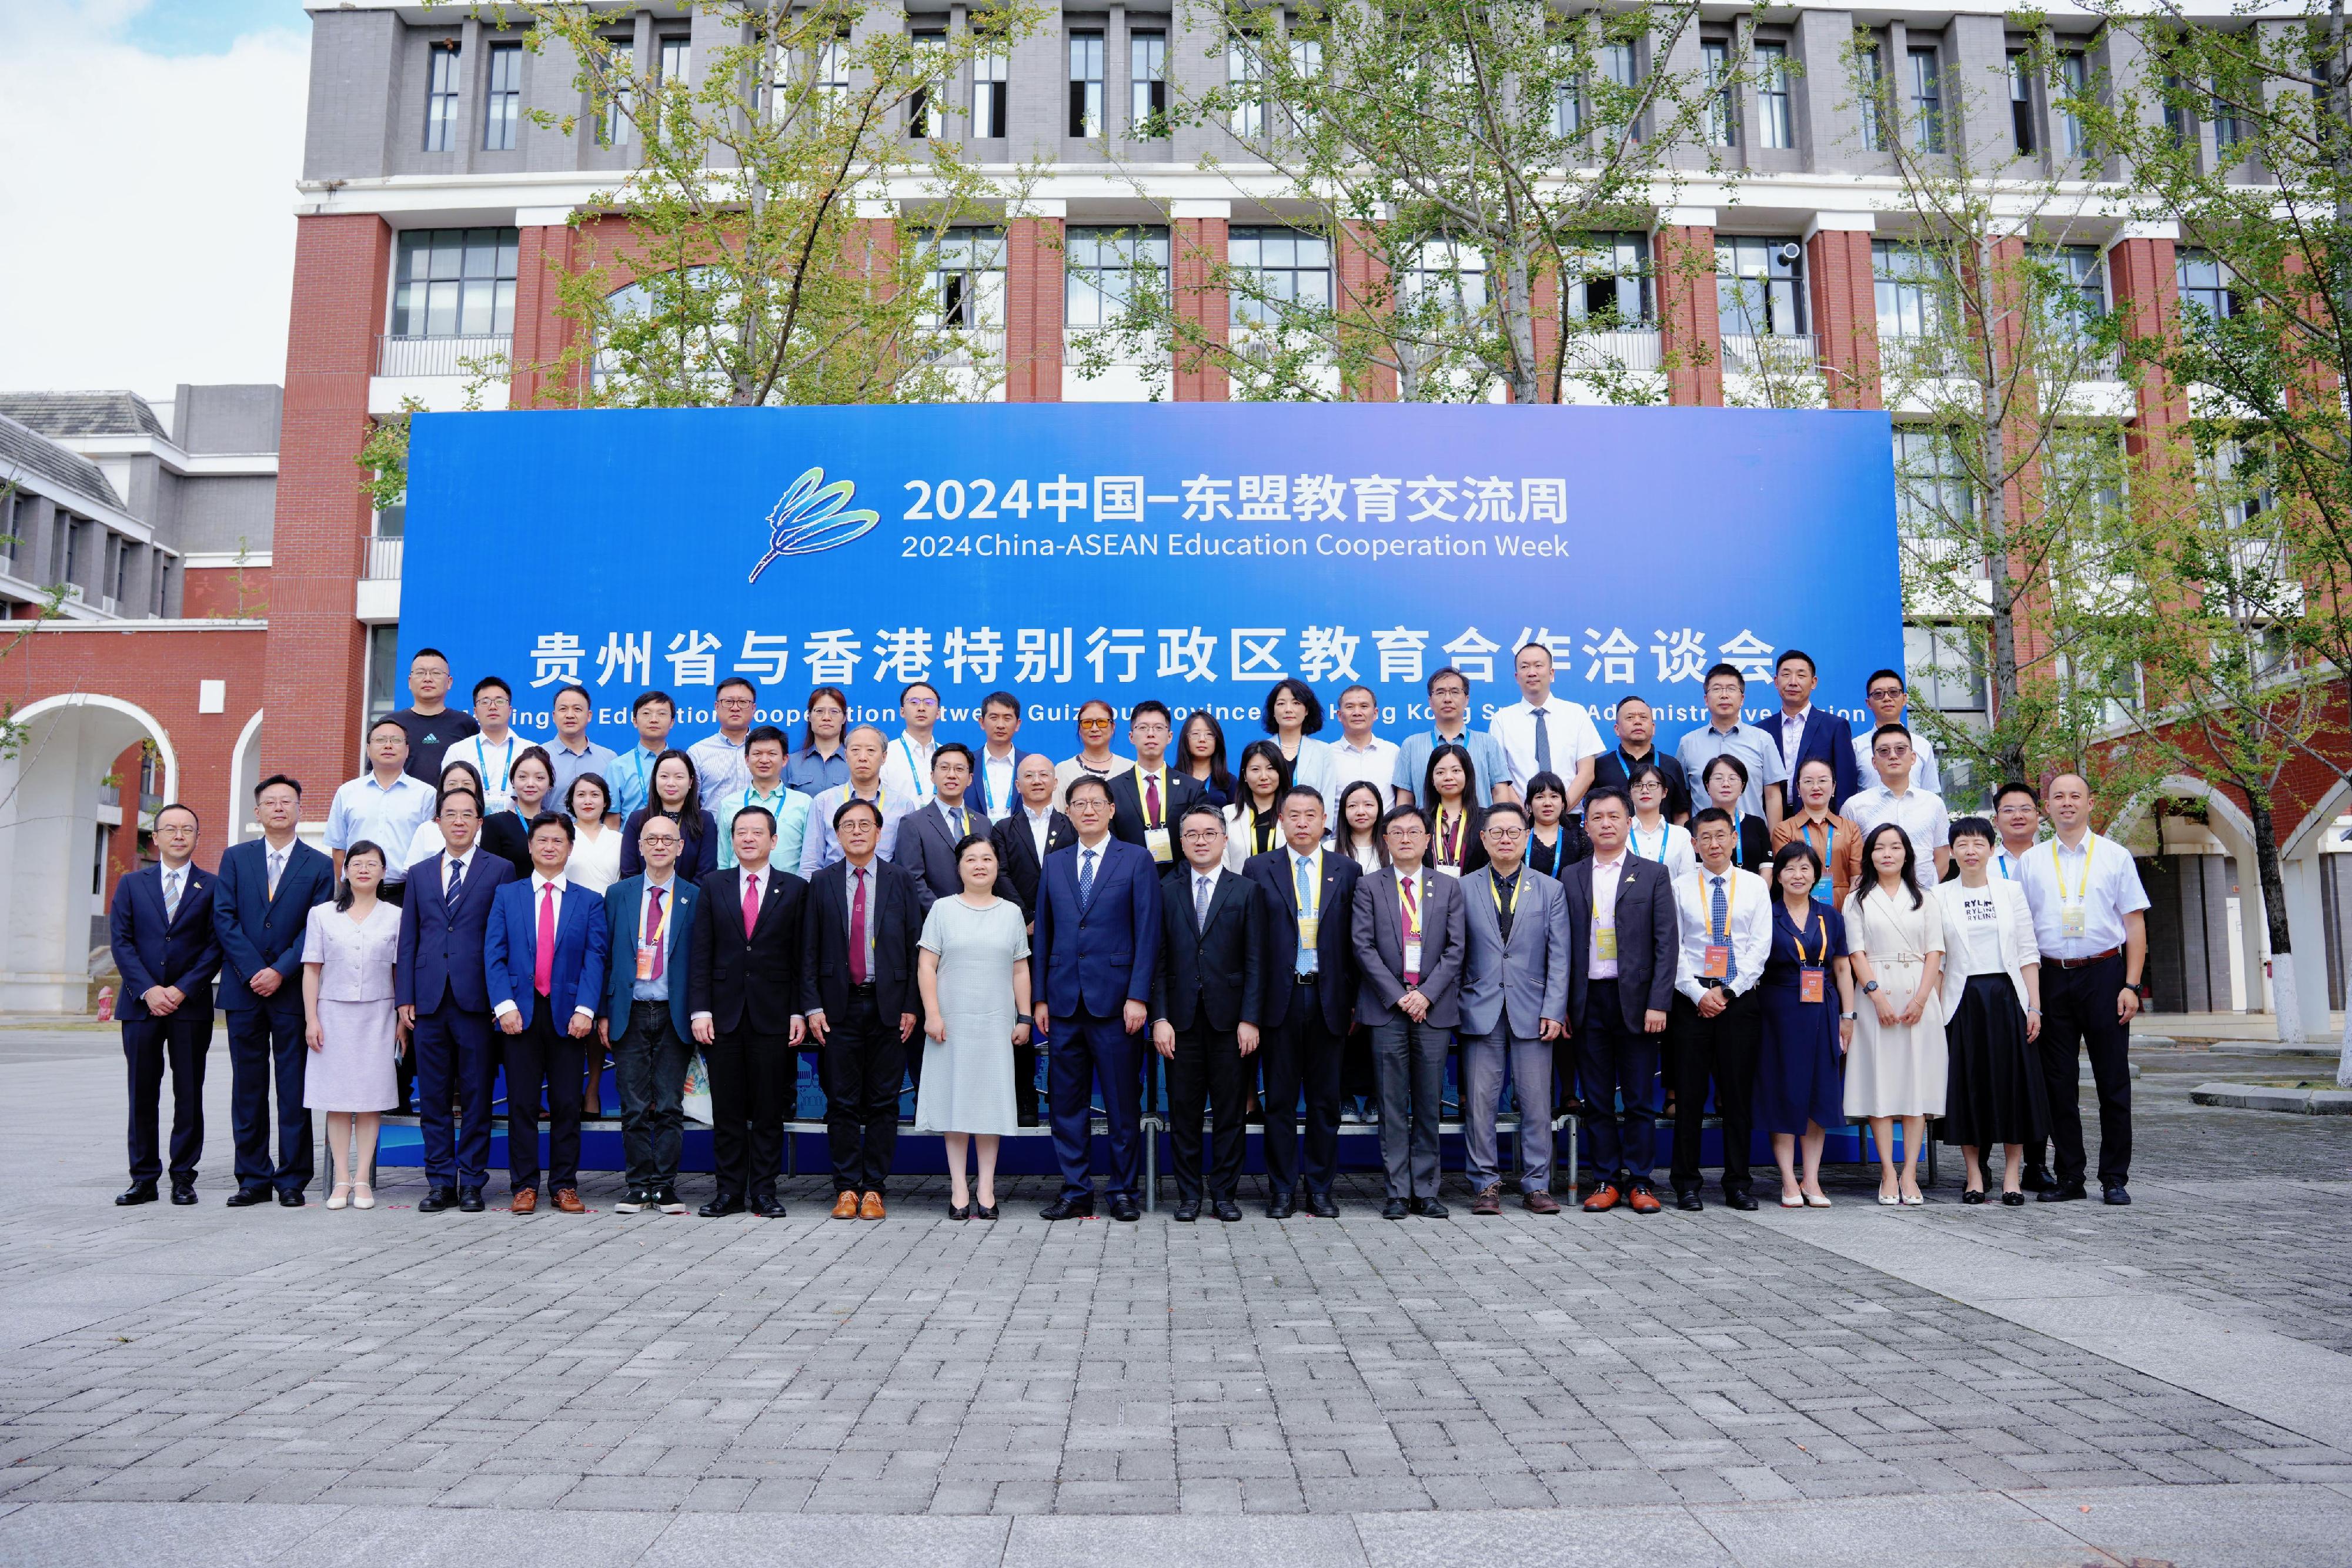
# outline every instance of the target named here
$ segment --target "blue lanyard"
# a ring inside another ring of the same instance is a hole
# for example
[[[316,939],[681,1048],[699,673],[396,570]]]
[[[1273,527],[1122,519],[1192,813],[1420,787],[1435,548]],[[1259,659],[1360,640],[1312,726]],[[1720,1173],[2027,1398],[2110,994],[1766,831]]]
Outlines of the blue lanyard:
[[[983,747],[980,758],[981,781],[982,785],[984,807],[987,814],[992,819],[999,814],[1000,807],[999,799],[994,793],[989,777],[990,755]],[[1016,750],[1016,766],[1018,754]]]

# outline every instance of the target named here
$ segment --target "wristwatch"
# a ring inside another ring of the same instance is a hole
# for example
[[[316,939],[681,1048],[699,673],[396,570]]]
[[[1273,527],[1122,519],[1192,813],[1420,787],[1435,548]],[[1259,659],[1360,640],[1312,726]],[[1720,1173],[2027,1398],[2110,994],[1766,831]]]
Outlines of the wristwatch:
[[[1880,987],[1878,982],[1874,979],[1867,982],[1861,988],[1864,994],[1874,994],[1879,990]]]
[[[1842,1021],[1858,1021],[1858,1012],[1843,1012],[1839,1015]]]

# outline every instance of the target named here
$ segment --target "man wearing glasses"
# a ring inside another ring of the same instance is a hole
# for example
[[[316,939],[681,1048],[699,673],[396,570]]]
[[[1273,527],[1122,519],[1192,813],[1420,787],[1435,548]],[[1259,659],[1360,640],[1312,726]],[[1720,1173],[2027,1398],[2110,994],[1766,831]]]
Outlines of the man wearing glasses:
[[[1265,915],[1265,899],[1255,883],[1223,868],[1226,832],[1223,813],[1203,800],[1194,800],[1179,819],[1182,860],[1161,879],[1160,961],[1152,984],[1153,1046],[1166,1061],[1178,1222],[1197,1220],[1205,1197],[1219,1221],[1240,1221],[1237,1191],[1244,1151],[1245,1070],[1258,1047]],[[1204,1113],[1213,1116],[1213,1162],[1204,1186],[1202,1166]]]
[[[756,710],[757,688],[745,677],[732,675],[718,685],[714,700],[720,730],[688,747],[688,754],[696,769],[703,800],[719,800],[753,783],[743,754]]]
[[[1857,736],[1853,744],[1859,774],[1865,779],[1874,774],[1874,740],[1876,730],[1889,724],[1908,727],[1904,716],[1908,699],[1904,674],[1893,669],[1881,669],[1870,675],[1865,687],[1866,701],[1874,719],[1869,733]],[[1936,751],[1927,737],[1914,732],[1910,738],[1915,762],[1910,779],[1911,787],[1940,797],[1943,793]]]
[[[934,729],[941,709],[939,691],[927,681],[916,681],[903,687],[899,702],[904,733],[888,743],[881,777],[886,797],[904,800],[911,810],[929,802],[934,793],[932,760],[940,744]],[[950,805],[964,804],[958,800]]]

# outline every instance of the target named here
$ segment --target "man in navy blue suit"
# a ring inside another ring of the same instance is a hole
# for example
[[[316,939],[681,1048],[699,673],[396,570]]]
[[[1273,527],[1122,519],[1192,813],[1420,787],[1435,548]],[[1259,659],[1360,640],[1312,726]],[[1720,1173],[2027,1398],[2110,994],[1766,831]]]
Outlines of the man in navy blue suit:
[[[1832,811],[1842,810],[1846,799],[1862,788],[1850,722],[1833,711],[1814,708],[1810,702],[1818,680],[1811,655],[1792,647],[1779,653],[1774,682],[1782,700],[1782,711],[1764,720],[1759,727],[1780,750],[1786,776],[1783,819],[1791,819],[1804,810],[1798,797],[1796,781],[1803,763],[1817,758],[1829,762],[1833,769]]]
[[[482,801],[478,791],[463,785],[443,790],[436,817],[446,847],[411,870],[412,890],[403,908],[394,987],[401,1024],[410,1031],[417,1063],[416,1083],[429,1193],[418,1205],[419,1213],[480,1212],[490,1145],[489,1127],[495,1071],[486,961],[488,920],[498,887],[514,878],[511,864],[479,849]],[[452,1094],[462,1097],[462,1124],[452,1124]]]
[[[300,963],[310,909],[334,897],[335,873],[328,855],[298,841],[301,786],[285,775],[272,775],[258,786],[254,799],[265,838],[233,846],[224,853],[214,890],[213,925],[223,956],[218,1005],[228,1013],[236,1190],[226,1200],[231,1207],[267,1203],[274,1192],[282,1207],[299,1207],[314,1169],[311,1119],[302,1102],[307,1049]],[[270,1095],[275,1082],[278,1158],[273,1170],[270,1159]]]
[[[533,870],[529,881],[511,882],[497,889],[486,934],[485,967],[494,1019],[503,1034],[509,1113],[508,1155],[513,1213],[529,1214],[536,1208],[540,1176],[538,1111],[544,1085],[551,1125],[547,1176],[554,1208],[570,1215],[586,1212],[577,1193],[584,1049],[599,1007],[610,944],[602,897],[569,882],[565,870],[575,835],[571,819],[559,811],[541,811],[531,821],[527,840]]]
[[[159,1103],[163,1076],[168,1061],[174,1090],[171,1151],[172,1202],[184,1206],[195,1204],[194,1186],[204,1141],[203,1083],[215,1020],[212,982],[223,961],[212,918],[215,879],[191,863],[200,828],[195,811],[174,802],[155,812],[152,833],[162,862],[120,879],[110,909],[110,947],[122,985],[116,1013],[121,1021],[129,1082],[129,1187],[114,1200],[120,1207],[157,1201],[162,1164],[158,1147]]]
[[[1139,1219],[1140,1078],[1161,915],[1158,864],[1149,851],[1111,838],[1112,800],[1106,783],[1084,773],[1069,784],[1065,808],[1077,832],[1077,843],[1048,855],[1040,884],[1033,943],[1033,988],[1036,1028],[1051,1034],[1048,1076],[1054,1141],[1064,1180],[1060,1195],[1042,1211],[1047,1220],[1090,1217],[1096,1211],[1090,1168],[1090,1106],[1094,1082],[1099,1078],[1108,1129],[1111,1172],[1108,1197],[1113,1218],[1125,1222]]]

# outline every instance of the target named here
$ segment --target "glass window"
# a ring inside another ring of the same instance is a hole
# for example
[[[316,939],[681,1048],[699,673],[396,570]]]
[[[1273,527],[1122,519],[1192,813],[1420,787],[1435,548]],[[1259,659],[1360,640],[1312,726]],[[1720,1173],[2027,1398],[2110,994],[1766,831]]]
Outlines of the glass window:
[[[1914,247],[1890,241],[1874,241],[1872,248],[1878,337],[1882,340],[1925,340],[1939,332],[1941,267],[1937,258]]]
[[[992,49],[976,54],[973,62],[972,135],[981,139],[997,139],[1007,135],[1008,89],[1008,56],[1001,50]]]
[[[1068,38],[1068,135],[1074,138],[1089,139],[1103,135],[1105,45],[1101,33],[1072,33]]]
[[[520,105],[523,49],[521,45],[508,43],[489,47],[485,110],[484,150],[505,151],[515,149],[521,117]]]
[[[1321,235],[1285,227],[1234,227],[1229,233],[1228,265],[1234,273],[1248,275],[1249,287],[1229,289],[1231,321],[1237,326],[1279,325],[1295,308],[1320,314],[1330,310],[1334,298],[1329,243]]]
[[[1321,76],[1323,66],[1323,42],[1317,38],[1293,38],[1288,45],[1289,68],[1294,81],[1307,82]],[[1287,125],[1295,134],[1311,134],[1318,123],[1311,110],[1292,109]]]
[[[2066,317],[2078,332],[2104,317],[2108,309],[2103,255],[2095,246],[2059,246],[2050,254],[2050,261],[2058,273],[2062,286],[2072,294],[2066,301]]]
[[[1631,91],[1639,86],[1638,57],[1635,44],[1631,40],[1605,43],[1600,52],[1602,74],[1612,86]],[[1642,128],[1637,122],[1633,129],[1633,140],[1642,140]]]
[[[457,68],[460,46],[456,42],[433,43],[428,53],[428,86],[424,149],[429,152],[448,152],[455,148],[455,129],[458,114],[459,82]]]
[[[1157,31],[1130,33],[1130,136],[1139,140],[1164,138],[1168,134],[1165,120],[1167,110],[1166,35]]]
[[[1928,153],[1941,153],[1946,150],[1941,102],[1941,83],[1938,50],[1933,47],[1910,48],[1913,134],[1915,151]]]
[[[2225,166],[2240,162],[2239,145],[2249,138],[2252,130],[2247,120],[2240,115],[2240,108],[2251,108],[2259,100],[2260,82],[2233,82],[2228,76],[2217,75],[2211,80],[2210,121],[2212,125],[2217,160]]]
[[[1778,43],[1762,43],[1756,46],[1757,89],[1760,139],[1766,148],[1793,149],[1793,124],[1787,64],[1787,46]]]
[[[1228,40],[1227,74],[1233,99],[1229,110],[1229,128],[1234,136],[1245,139],[1260,138],[1264,131],[1264,104],[1260,87],[1263,68],[1252,44],[1236,37]]]
[[[930,310],[927,326],[960,331],[990,331],[1002,329],[1004,320],[1005,241],[1002,229],[961,226],[948,230],[930,245],[928,287]]]
[[[1400,300],[1409,308],[1433,309],[1449,320],[1465,323],[1484,315],[1486,308],[1486,257],[1472,245],[1453,238],[1423,242],[1413,254],[1412,264],[1400,281]]]
[[[1071,227],[1066,244],[1066,326],[1076,329],[1097,328],[1117,323],[1139,286],[1139,272],[1150,278],[1164,292],[1169,283],[1169,241],[1165,228]]]
[[[392,336],[406,338],[437,338],[504,335],[511,333],[517,269],[518,231],[514,228],[405,230],[399,235]]]
[[[1897,425],[1893,432],[1893,454],[1896,476],[1896,508],[1899,535],[1913,542],[1972,537],[1974,517],[1972,487],[1953,441],[1948,433],[1920,426]]]
[[[630,35],[607,36],[601,40],[606,49],[610,89],[600,130],[600,140],[604,146],[625,145],[634,135],[635,105],[634,47]]]
[[[1654,325],[1648,235],[1642,233],[1594,233],[1566,250],[1562,264],[1568,282],[1564,293],[1565,312],[1572,319],[1631,329]]]
[[[2240,303],[2231,285],[2227,267],[2207,252],[2184,248],[2179,252],[2176,268],[2179,294],[2183,308],[2214,320],[2229,319],[2240,313]]]
[[[370,722],[394,711],[400,705],[395,682],[399,667],[397,660],[398,625],[393,624],[370,626],[368,634],[367,716]]]
[[[2013,141],[2016,151],[2022,155],[2035,152],[2036,142],[2032,100],[2032,79],[2030,57],[2022,51],[2011,53],[2008,57],[2010,92]]]
[[[2184,145],[2194,138],[2194,130],[2186,103],[2187,85],[2179,74],[2168,72],[2163,83],[2163,114],[2167,134],[2176,146]]]
[[[2059,85],[2063,98],[2079,101],[2084,99],[2088,89],[2088,71],[2086,57],[2080,51],[2061,54],[2058,60]],[[2086,142],[2085,129],[2078,115],[2070,109],[2060,108],[2059,116],[2063,150],[2067,156],[2075,157],[2084,154]]]
[[[1905,659],[1909,693],[1914,703],[1945,713],[1982,713],[1987,711],[1987,685],[1980,658],[1973,655],[1974,638],[1967,630],[1950,626],[1907,625],[1905,629]]]
[[[1726,40],[1703,41],[1702,48],[1709,93],[1706,110],[1706,134],[1709,144],[1727,148],[1737,144],[1738,110],[1730,74],[1730,46]]]
[[[944,103],[943,83],[925,82],[914,88],[908,96],[907,109],[907,133],[912,139],[925,139],[946,131],[945,115],[940,112]],[[915,31],[911,39],[918,58],[943,54],[948,36],[943,30]]]
[[[1794,239],[1723,236],[1717,243],[1717,277],[1721,331],[1742,336],[1796,336],[1806,332],[1801,244]]]
[[[1885,116],[1886,92],[1884,53],[1874,42],[1857,49],[1857,70],[1860,97],[1859,106],[1862,137],[1865,148],[1874,152],[1886,152]]]

